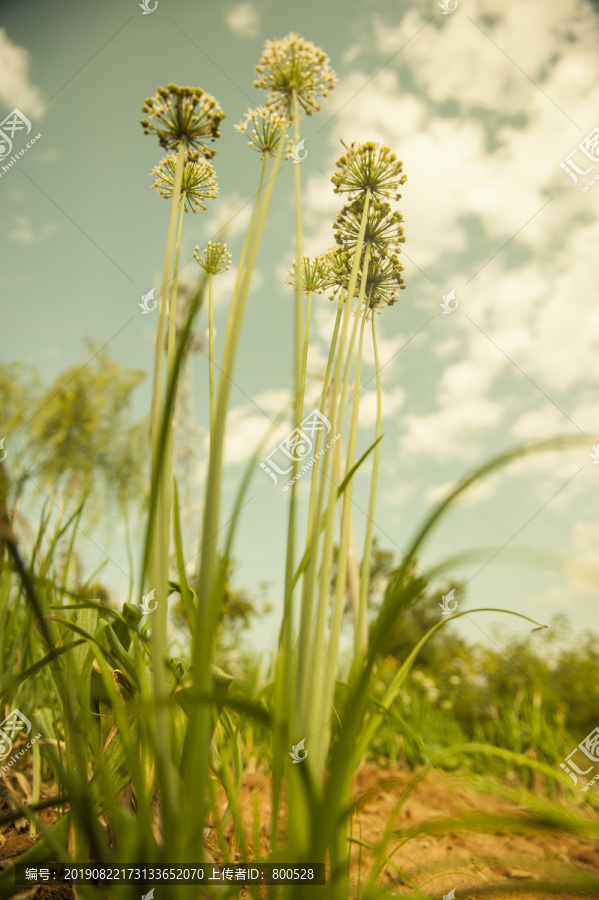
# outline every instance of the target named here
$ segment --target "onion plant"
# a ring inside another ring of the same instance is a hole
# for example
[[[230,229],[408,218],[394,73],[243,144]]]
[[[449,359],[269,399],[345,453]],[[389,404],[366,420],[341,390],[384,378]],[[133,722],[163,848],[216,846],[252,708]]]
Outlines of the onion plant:
[[[20,805],[42,837],[21,859],[35,865],[50,859],[158,864],[205,862],[205,828],[210,815],[216,820],[219,850],[228,853],[223,831],[229,819],[245,856],[249,854],[238,802],[243,766],[238,736],[243,722],[255,722],[270,733],[273,805],[269,859],[289,864],[327,862],[330,882],[327,896],[336,900],[349,897],[351,780],[380,725],[393,715],[393,704],[421,648],[447,620],[443,620],[417,639],[380,698],[371,688],[390,628],[422,596],[423,580],[416,565],[424,544],[444,514],[469,486],[523,455],[587,443],[590,437],[562,438],[519,447],[492,460],[466,476],[420,526],[370,628],[368,602],[383,415],[376,317],[395,305],[404,286],[400,256],[404,237],[399,188],[406,182],[403,165],[390,148],[374,142],[352,143],[338,159],[332,181],[344,204],[331,227],[335,245],[312,259],[303,255],[301,165],[294,165],[295,259],[288,280],[294,291],[292,421],[295,438],[285,551],[282,618],[268,702],[230,690],[232,678],[217,667],[217,628],[225,605],[227,573],[249,483],[272,436],[272,429],[250,460],[227,522],[222,515],[223,448],[240,336],[278,172],[301,137],[301,117],[315,115],[337,82],[325,52],[297,34],[268,42],[257,68],[255,86],[266,91],[264,106],[250,110],[236,127],[260,157],[251,221],[238,259],[220,360],[215,360],[213,279],[230,267],[232,257],[224,244],[211,241],[193,254],[203,273],[183,326],[177,330],[177,286],[185,212],[194,213],[218,196],[213,147],[224,115],[216,99],[202,89],[170,84],[144,103],[143,131],[156,136],[167,155],[153,168],[155,190],[170,203],[157,328],[151,414],[151,468],[141,572],[133,579],[158,605],[145,624],[138,608],[126,602],[121,613],[68,588],[67,571],[51,570],[60,526],[45,559],[23,564],[8,508],[6,479],[0,472],[0,538],[8,550],[0,572],[0,638],[17,631],[25,637],[21,658],[1,659],[3,700],[35,709],[46,740],[36,749],[34,802],[39,800],[40,761],[52,770],[69,813],[50,829],[41,821],[41,802]],[[180,372],[206,288],[208,292],[208,367],[210,439],[196,579],[188,580],[180,517],[182,503],[172,471],[173,415]],[[334,326],[322,383],[303,543],[298,548],[298,444],[305,413],[307,364],[313,304],[325,292],[336,305]],[[351,665],[342,705],[336,708],[341,627],[352,562],[353,477],[366,460],[372,461],[364,550],[354,591],[354,629]],[[376,382],[376,423],[368,449],[358,457],[363,351],[372,339]],[[168,596],[179,592],[191,638],[188,654],[174,659],[168,638]],[[383,896],[374,885],[396,827],[391,819],[375,853],[375,873],[360,895]],[[159,897],[196,898],[196,887],[163,885]],[[215,784],[222,784],[229,801],[224,819],[215,812]],[[289,761],[291,747],[303,740],[307,755],[301,766]],[[0,899],[14,895],[9,871],[0,874]],[[269,896],[302,897],[301,889],[275,886]],[[289,816],[281,845],[277,835],[284,796]],[[17,582],[30,602],[25,611],[16,612]],[[115,896],[138,897],[138,886],[115,888]],[[98,896],[93,887],[81,886],[80,897]],[[480,743],[459,751],[482,753]],[[48,524],[42,515],[39,544]],[[559,827],[583,827],[561,819]],[[426,896],[416,884],[412,896]],[[327,437],[336,440],[324,453]]]

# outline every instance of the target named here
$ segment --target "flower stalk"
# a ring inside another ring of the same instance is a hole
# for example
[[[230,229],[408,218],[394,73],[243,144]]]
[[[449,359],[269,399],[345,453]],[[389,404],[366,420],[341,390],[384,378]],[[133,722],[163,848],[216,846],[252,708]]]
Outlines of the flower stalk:
[[[215,385],[214,362],[214,325],[213,308],[214,304],[213,293],[213,275],[211,271],[208,276],[209,300],[209,324],[208,328],[209,348],[209,388],[210,428],[210,436],[212,436],[215,424]]]
[[[351,515],[351,498],[353,483],[351,479],[345,487],[342,502],[342,516],[331,629],[326,657],[325,675],[321,694],[320,717],[315,723],[318,729],[315,739],[315,757],[324,770],[330,729],[325,727],[333,700],[338,652],[338,647],[347,582],[347,569]],[[355,318],[349,344],[339,406],[339,416],[338,431],[342,432],[354,348],[358,331],[358,323],[361,322],[355,372],[355,382],[346,455],[345,474],[349,473],[354,463],[357,433],[362,351],[365,317],[359,315],[365,303],[366,280],[362,276]],[[338,486],[334,478],[330,484],[327,527],[334,524],[334,512],[337,501]],[[340,471],[341,443],[337,442],[333,451],[333,471]],[[367,242],[364,258],[364,269],[367,270],[371,248]],[[326,600],[324,580],[320,580],[323,605]]]
[[[328,730],[322,731],[326,709],[322,690],[316,697],[314,689],[315,672],[324,662],[325,633],[333,552],[334,516],[337,499],[334,478],[330,484],[319,584],[319,595],[316,630],[313,642],[313,655],[307,670],[303,708],[308,710],[308,732],[315,746],[310,760],[314,774],[324,771]],[[333,436],[342,431],[343,401],[339,405],[339,389],[351,308],[359,272],[361,255],[370,201],[370,190],[366,188],[363,214],[356,252],[354,256],[345,303],[345,309],[333,379],[331,399],[331,429]],[[336,471],[340,459],[341,445],[338,441],[333,448],[332,471]],[[325,454],[320,491],[325,491],[329,480],[327,476],[328,462]],[[315,535],[317,523],[313,523]]]
[[[380,367],[376,334],[376,317],[372,313],[372,335],[376,381],[377,400],[376,423],[376,444],[374,450],[369,503],[361,571],[358,616],[355,638],[354,664],[356,671],[362,667],[366,646],[364,637],[367,633],[366,610],[368,593],[370,581],[370,560],[372,545],[372,537],[380,456],[380,448],[382,432],[382,396]]]
[[[156,764],[164,787],[163,794],[165,825],[171,823],[174,816],[174,778],[170,757],[169,724],[168,710],[165,704],[168,695],[167,652],[167,601],[169,516],[164,507],[165,498],[162,490],[167,451],[159,485],[159,504],[154,516],[149,516],[148,527],[151,550],[146,588],[155,591],[154,597],[157,604],[152,625],[151,640],[153,663],[153,688],[155,704],[154,738],[156,749]],[[168,288],[172,269],[178,210],[185,157],[185,146],[182,142],[178,148],[166,246],[160,300],[154,376],[154,385],[152,405],[152,465],[154,471],[158,463],[158,446],[161,419],[163,412],[163,360],[168,307]]]
[[[195,687],[200,696],[208,697],[211,687],[211,670],[205,661],[214,659],[214,638],[221,600],[218,594],[217,552],[216,539],[219,530],[220,504],[225,426],[235,358],[252,276],[255,266],[283,147],[281,142],[274,161],[270,179],[264,187],[264,173],[268,160],[264,159],[261,186],[256,198],[254,224],[247,236],[242,258],[246,264],[240,265],[233,291],[225,340],[216,403],[214,431],[211,436],[202,531],[202,542],[197,590],[198,599],[197,640],[194,646],[192,664],[196,674]],[[203,827],[208,810],[203,792],[208,771],[213,723],[211,706],[205,701],[192,708],[183,747],[181,801],[193,824],[186,836],[186,848],[191,852],[203,839]]]
[[[211,158],[216,152],[207,145],[219,136],[219,126],[224,114],[213,97],[202,90],[169,84],[166,88],[159,88],[155,96],[146,100],[142,110],[150,117],[142,121],[143,133],[156,135],[162,148],[176,152],[176,161],[171,154],[153,172],[156,179],[154,186],[163,197],[170,197],[171,204],[163,270],[156,346],[151,421],[152,471],[152,500],[148,517],[144,567],[147,560],[146,588],[153,590],[157,604],[152,622],[151,641],[153,663],[154,731],[157,770],[162,789],[165,840],[168,848],[169,836],[176,833],[176,774],[171,754],[168,700],[167,618],[172,456],[172,421],[165,422],[167,396],[174,385],[176,276],[173,272],[173,255],[178,256],[183,212],[186,204],[192,209],[206,196],[215,196],[214,171],[199,157]],[[166,394],[163,388],[163,361],[168,312],[172,318],[168,336]],[[165,443],[161,449],[161,436],[163,425],[166,429]],[[169,312],[169,284],[172,288]]]
[[[195,247],[194,257],[198,263],[208,274],[209,297],[209,325],[208,329],[209,349],[209,379],[210,437],[213,433],[215,422],[215,385],[214,362],[214,318],[213,309],[214,305],[213,290],[213,277],[229,269],[231,262],[231,255],[226,248],[226,244],[221,245],[220,243],[213,244],[209,241],[202,257],[199,251],[199,246]]]

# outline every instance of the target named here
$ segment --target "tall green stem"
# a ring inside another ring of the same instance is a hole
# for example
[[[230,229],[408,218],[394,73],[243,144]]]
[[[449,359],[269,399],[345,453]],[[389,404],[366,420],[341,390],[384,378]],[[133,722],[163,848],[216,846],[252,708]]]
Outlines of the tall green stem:
[[[323,713],[327,717],[334,699],[335,678],[339,637],[341,628],[344,600],[346,594],[348,555],[351,520],[351,500],[354,481],[350,479],[344,490],[340,541],[337,568],[333,617],[324,684],[324,694]],[[362,305],[371,245],[367,243],[358,311],[362,318],[357,355],[351,416],[347,450],[346,474],[354,464],[357,435],[362,351],[368,304],[368,299]],[[349,849],[345,827],[339,824],[330,846],[330,858],[335,880],[341,878],[336,891],[339,898],[345,895],[349,873]],[[325,759],[329,730],[325,720],[322,730],[318,734],[320,752]],[[346,401],[344,392],[342,402]]]
[[[328,471],[333,452],[324,456],[321,469],[320,460],[316,461],[312,474],[306,546],[311,554],[302,584],[302,599],[298,659],[298,690],[299,696],[298,727],[301,732],[305,732],[311,737],[314,705],[315,661],[320,659],[324,649],[324,634],[326,619],[326,606],[319,605],[315,629],[312,621],[318,568],[319,546],[319,529],[329,478]],[[338,433],[337,406],[333,399],[337,394],[341,359],[343,355],[351,310],[350,298],[342,292],[340,299],[322,392],[320,410],[323,414],[327,415],[327,401],[330,387],[331,395],[328,411],[332,438]],[[320,452],[322,433],[317,433],[316,455]],[[338,354],[331,387],[330,378],[336,350]],[[326,565],[327,544],[325,538],[325,547],[323,551],[323,566]]]
[[[308,291],[308,304],[306,316],[306,323],[304,333],[303,348],[302,352],[300,376],[299,375],[300,384],[305,386],[307,366],[307,360],[309,340],[309,334],[311,317],[312,301],[312,291]],[[302,402],[303,400],[303,390],[302,392]]]
[[[342,513],[342,523],[339,547],[332,622],[327,654],[324,685],[320,700],[320,728],[316,737],[316,755],[323,768],[327,752],[329,730],[326,724],[332,702],[333,702],[339,638],[347,580],[347,566],[353,481],[350,480],[344,491]],[[350,342],[340,403],[340,421],[346,407],[350,370],[358,324],[362,315],[355,374],[354,389],[347,449],[345,472],[349,472],[354,463],[357,434],[362,349],[365,320],[363,313],[365,290],[371,247],[368,241],[365,251],[357,313]],[[337,498],[337,485],[332,480],[330,489],[329,512],[333,511]],[[335,444],[334,465],[336,471],[339,464],[340,449]],[[321,581],[321,592],[326,588]]]
[[[170,212],[159,306],[159,321],[156,341],[151,421],[153,462],[155,465],[155,460],[162,407],[163,387],[162,383],[164,348],[168,303],[168,289],[172,267],[172,262],[178,211],[186,150],[185,144],[181,143],[178,150]]]
[[[208,331],[209,347],[209,386],[210,408],[210,435],[212,435],[214,429],[215,411],[214,382],[214,334],[213,311],[213,276],[211,271],[208,276],[209,294],[209,327]]]
[[[154,735],[158,768],[163,786],[163,798],[165,834],[172,833],[169,826],[173,816],[172,806],[174,777],[169,752],[169,717],[165,703],[168,685],[166,660],[167,642],[167,598],[169,527],[168,517],[165,525],[163,507],[164,467],[157,485],[160,501],[148,523],[152,549],[148,567],[147,587],[153,590],[157,605],[152,624],[151,636],[153,667],[153,686],[155,705],[155,728]],[[168,290],[172,269],[178,211],[186,151],[186,146],[182,142],[178,148],[162,279],[156,347],[151,424],[152,466],[156,470],[161,419],[163,412],[163,363],[168,305]]]
[[[301,370],[303,294],[303,272],[300,165],[296,164],[294,168],[295,203],[296,271],[295,300],[294,347],[294,391],[295,395],[294,414],[294,429],[301,425],[305,382],[305,372],[303,380]],[[284,612],[279,646],[284,649],[285,673],[280,683],[285,689],[286,700],[290,697],[292,656],[293,609],[292,604],[294,560],[296,491],[296,475],[298,470],[299,460],[294,460],[292,472],[287,540],[285,575],[285,595]],[[299,111],[296,91],[292,90],[295,144],[299,143]],[[308,326],[305,336],[306,346],[308,338]],[[284,708],[289,709],[287,701]]]
[[[277,659],[275,665],[275,686],[274,707],[284,719],[278,723],[279,727],[274,743],[273,752],[274,772],[272,793],[273,797],[271,831],[272,849],[276,849],[278,815],[282,770],[287,759],[290,724],[293,720],[294,671],[293,654],[293,581],[294,566],[297,475],[300,460],[293,459],[286,548],[284,608],[280,633]],[[300,164],[295,164],[294,169],[295,204],[296,270],[294,341],[294,430],[300,426],[302,418],[305,382],[302,372],[303,259],[302,244],[301,193]],[[299,143],[299,106],[296,93],[293,89],[292,95],[295,144]],[[308,339],[308,323],[306,327],[305,345]]]
[[[309,700],[308,733],[311,739],[315,738],[317,724],[324,715],[322,704],[322,695],[316,695],[313,689],[316,669],[323,664],[326,622],[333,551],[334,517],[337,498],[334,482],[331,486],[327,511],[319,584],[318,610],[310,662],[306,675],[305,697]],[[347,291],[347,296],[336,365],[333,380],[331,402],[331,433],[335,436],[343,430],[337,423],[343,421],[343,402],[338,409],[338,398],[350,313],[360,267],[370,201],[370,189],[366,190],[361,223]],[[315,747],[316,752],[309,759],[315,775],[324,768],[324,759],[323,748],[326,744],[326,737],[321,736]],[[326,454],[323,468],[320,489],[322,495],[330,481],[327,470],[329,462]],[[337,470],[341,446],[339,442],[334,445],[333,453],[332,472]],[[313,543],[316,539],[316,530],[313,530]],[[319,518],[314,528],[319,527]]]
[[[375,311],[372,309],[372,334],[376,377],[377,399],[376,432],[376,444],[374,452],[369,505],[360,579],[360,592],[357,629],[355,639],[355,649],[354,662],[357,667],[361,666],[365,650],[366,610],[370,576],[370,559],[372,543],[372,536],[379,465],[382,424],[382,396],[380,370],[375,323],[376,318]]]
[[[197,587],[198,599],[197,640],[193,649],[194,689],[204,698],[211,692],[211,664],[214,658],[214,636],[222,598],[214,590],[220,580],[216,577],[217,536],[219,528],[220,494],[222,478],[224,432],[235,358],[252,275],[256,262],[283,147],[282,142],[277,151],[271,176],[267,185],[263,191],[265,159],[260,189],[256,199],[256,213],[247,237],[243,255],[246,262],[239,270],[233,293],[225,341],[216,403],[214,431],[211,437],[202,533],[202,543],[199,575]],[[204,699],[192,707],[183,749],[181,795],[183,805],[188,810],[192,823],[186,836],[185,847],[191,853],[203,839],[203,827],[208,809],[205,794],[213,726],[213,709]]]
[[[178,273],[180,250],[180,244],[184,211],[184,198],[181,196],[175,250],[175,254],[173,272],[171,283],[170,299],[168,311],[167,366],[167,380],[172,377],[175,356],[177,324],[177,304],[178,282]]]
[[[162,530],[162,547],[166,557],[167,572],[169,562],[172,485],[172,457],[173,433],[171,421],[167,434],[167,440],[166,451],[163,458],[163,466],[160,487],[159,523]],[[181,197],[175,252],[168,316],[167,363],[167,385],[171,382],[173,377],[176,349],[177,315],[178,273],[180,250],[180,246],[184,208],[184,198]],[[161,612],[161,616],[164,620],[164,626],[166,630],[166,604]]]

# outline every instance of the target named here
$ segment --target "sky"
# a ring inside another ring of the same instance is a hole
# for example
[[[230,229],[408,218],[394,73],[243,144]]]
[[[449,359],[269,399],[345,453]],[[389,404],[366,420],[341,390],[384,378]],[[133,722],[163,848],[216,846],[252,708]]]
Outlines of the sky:
[[[465,472],[518,443],[558,435],[590,435],[576,450],[531,456],[473,488],[443,522],[419,559],[423,568],[468,549],[486,548],[479,560],[453,570],[467,587],[456,595],[460,610],[484,606],[518,610],[544,623],[565,612],[576,629],[597,631],[598,460],[591,455],[599,437],[599,286],[597,259],[599,240],[599,2],[449,0],[445,3],[362,0],[315,2],[150,0],[148,13],[135,0],[92,2],[0,2],[0,119],[17,109],[31,124],[31,134],[16,133],[9,159],[39,133],[40,137],[5,170],[0,159],[1,304],[0,323],[2,362],[35,365],[49,384],[64,368],[89,361],[86,338],[105,345],[114,360],[149,373],[135,393],[133,415],[138,419],[149,412],[156,317],[142,314],[138,304],[147,291],[159,288],[169,206],[152,191],[150,172],[163,155],[154,136],[144,136],[139,124],[143,100],[168,82],[200,86],[215,96],[226,113],[215,159],[220,198],[183,223],[181,278],[191,284],[199,276],[192,249],[225,234],[234,267],[216,281],[216,354],[219,359],[234,274],[259,177],[260,160],[233,126],[265,98],[251,83],[265,41],[296,31],[325,50],[340,81],[321,112],[300,122],[306,155],[301,165],[305,253],[317,254],[334,245],[332,223],[342,204],[330,181],[344,142],[378,140],[398,154],[407,175],[400,203],[406,239],[402,252],[406,290],[377,320],[383,384],[383,439],[374,535],[399,560],[420,520]],[[247,310],[231,396],[223,497],[224,519],[248,459],[291,393],[293,294],[284,282],[294,256],[293,163],[288,160],[279,175]],[[273,647],[281,606],[288,497],[257,467],[235,544],[236,584],[253,590],[265,581],[276,613],[251,636],[256,646]],[[195,419],[179,429],[179,440],[196,454],[187,493],[191,524],[199,518],[207,450],[208,380],[206,354],[197,353],[188,377]],[[118,599],[128,587],[123,522],[113,521],[78,547],[90,565],[108,560],[102,578]],[[314,408],[336,310],[325,296],[315,298],[308,365],[313,377],[306,410]],[[460,619],[461,634],[494,647],[529,627],[495,612]],[[358,455],[373,441],[376,404],[373,350],[365,347]],[[524,547],[573,559],[572,577],[521,564]],[[353,525],[359,547],[364,535],[370,471],[367,463],[355,478]],[[25,431],[4,445],[16,460],[28,438]],[[188,557],[196,554],[200,534],[190,534]],[[297,492],[305,510],[308,485],[305,478]],[[283,422],[271,448],[291,429]]]

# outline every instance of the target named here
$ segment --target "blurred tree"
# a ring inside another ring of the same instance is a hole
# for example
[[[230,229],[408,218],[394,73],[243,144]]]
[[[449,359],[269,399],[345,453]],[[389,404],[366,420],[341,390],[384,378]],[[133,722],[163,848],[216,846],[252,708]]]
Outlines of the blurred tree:
[[[454,587],[460,599],[464,599],[464,583],[457,580],[449,580],[443,588],[425,589],[421,590],[407,608],[398,615],[386,636],[385,653],[402,661],[420,639],[441,617],[440,603],[443,594],[447,594]],[[393,551],[381,548],[375,536],[372,543],[370,577],[367,600],[368,617],[371,627],[377,616],[388,586],[392,583],[398,570]],[[457,636],[454,630],[445,627],[440,629],[428,640],[419,653],[417,663],[418,668],[444,669],[468,644]],[[353,624],[353,612],[347,594],[344,615],[347,623]],[[335,584],[337,551],[335,547],[331,586]],[[410,577],[414,580],[422,575],[416,565]]]
[[[250,629],[254,620],[270,613],[273,608],[266,596],[268,585],[262,582],[258,587],[260,592],[258,597],[252,596],[246,588],[234,588],[231,583],[235,565],[233,561],[228,570],[225,588],[225,595],[218,627],[219,645],[225,653],[230,649],[239,647],[243,639],[243,633]]]
[[[143,371],[129,369],[109,359],[107,352],[100,350],[84,366],[73,366],[62,372],[49,387],[42,386],[38,372],[19,366],[0,365],[0,403],[3,411],[2,426],[7,456],[5,461],[18,497],[29,479],[46,491],[50,486],[61,485],[77,503],[87,495],[96,509],[105,502],[116,501],[120,507],[141,497],[146,459],[147,426],[145,422],[129,424],[131,394],[144,377]]]
[[[225,654],[234,649],[238,649],[243,642],[243,632],[248,630],[252,627],[254,620],[270,613],[273,608],[266,597],[269,587],[267,583],[258,584],[259,596],[253,596],[247,588],[236,588],[231,585],[236,562],[232,560],[228,564],[224,592],[224,597],[220,613],[217,634],[217,641],[220,652]],[[187,623],[184,607],[180,596],[173,605],[172,610],[180,624]],[[195,575],[191,574],[187,577],[191,584],[195,582]]]
[[[546,682],[546,690],[551,697],[556,699],[565,712],[566,726],[577,744],[595,728],[599,726],[598,716],[599,702],[599,640],[595,634],[588,633],[579,637],[572,646],[563,649]]]

